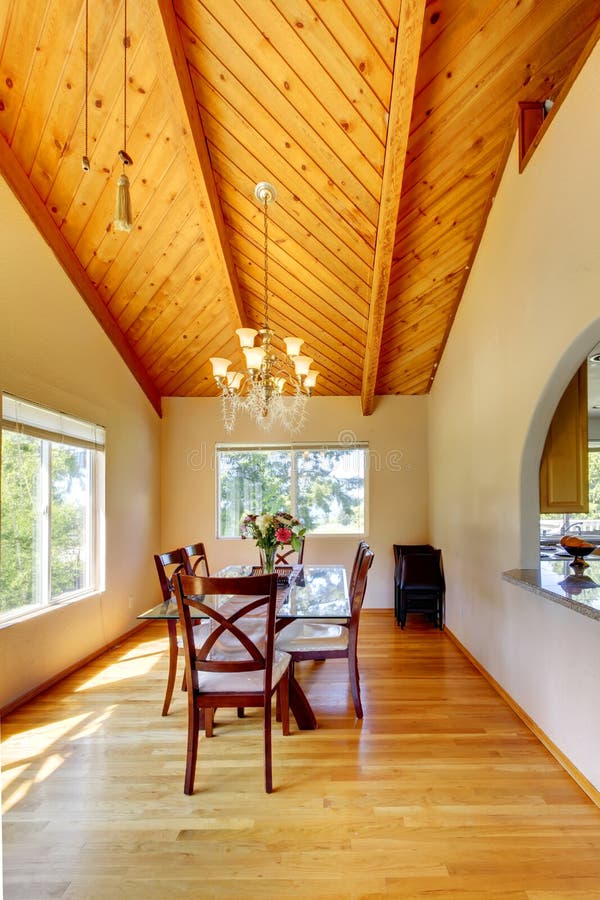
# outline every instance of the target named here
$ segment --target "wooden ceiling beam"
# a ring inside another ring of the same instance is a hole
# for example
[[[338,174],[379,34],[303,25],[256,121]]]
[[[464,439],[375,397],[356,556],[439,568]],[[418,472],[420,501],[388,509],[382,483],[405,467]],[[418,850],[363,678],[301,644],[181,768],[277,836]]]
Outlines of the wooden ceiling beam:
[[[172,0],[142,0],[150,35],[157,53],[157,67],[172,110],[174,123],[194,190],[194,194],[207,240],[216,257],[222,275],[228,312],[233,328],[237,328],[245,324],[245,311],[215,182],[202,121],[200,115]]]
[[[115,319],[106,306],[83,266],[68,243],[4,137],[0,135],[0,172],[54,254],[65,272],[121,356],[159,416],[162,415],[160,394],[121,331]]]
[[[366,416],[373,412],[375,392],[388,288],[390,276],[406,155],[425,10],[425,0],[402,0],[401,5],[396,47],[380,204],[370,301],[368,326],[361,395],[362,413]]]

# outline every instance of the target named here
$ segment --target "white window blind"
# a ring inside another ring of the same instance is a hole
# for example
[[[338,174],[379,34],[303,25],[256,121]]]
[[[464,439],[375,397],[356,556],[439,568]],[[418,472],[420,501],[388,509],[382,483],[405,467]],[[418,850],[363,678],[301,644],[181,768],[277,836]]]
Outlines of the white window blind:
[[[72,417],[58,411],[50,410],[4,393],[2,399],[2,428],[58,442],[95,450],[105,450],[105,430],[102,426]]]

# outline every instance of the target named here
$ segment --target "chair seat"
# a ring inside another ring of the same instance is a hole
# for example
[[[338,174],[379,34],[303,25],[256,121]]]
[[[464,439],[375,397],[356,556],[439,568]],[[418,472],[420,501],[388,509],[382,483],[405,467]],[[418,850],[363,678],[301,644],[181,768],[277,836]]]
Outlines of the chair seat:
[[[344,625],[328,623],[317,620],[305,619],[307,620],[296,620],[279,632],[276,641],[276,648],[289,652],[303,652],[317,650],[344,650],[348,647],[349,631]]]
[[[194,634],[194,640],[196,644],[202,644],[206,640],[210,626],[209,622],[205,621],[198,625],[194,626],[193,630]],[[177,638],[177,645],[179,649],[183,649],[183,639],[180,634]]]
[[[250,693],[260,693],[264,691],[264,670],[245,672],[211,672],[193,671],[194,687],[200,692],[231,693],[245,692]],[[290,654],[275,649],[273,661],[272,676],[272,687],[276,686],[284,675],[290,663]]]

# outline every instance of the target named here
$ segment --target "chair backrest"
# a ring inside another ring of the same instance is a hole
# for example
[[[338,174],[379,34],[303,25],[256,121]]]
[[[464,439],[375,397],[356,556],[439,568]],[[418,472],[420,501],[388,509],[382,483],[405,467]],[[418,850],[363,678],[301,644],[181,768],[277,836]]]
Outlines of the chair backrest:
[[[231,578],[190,576],[178,573],[174,580],[185,655],[187,685],[197,686],[196,671],[238,673],[265,670],[265,692],[271,690],[277,595],[277,575],[250,576]],[[206,629],[203,643],[196,646],[192,618],[198,618],[193,609],[210,620],[210,628]]]
[[[286,548],[276,550],[275,559],[275,565],[292,565],[293,561],[288,558],[297,552],[290,546]],[[296,564],[301,565],[303,562],[305,539],[303,536],[300,540],[300,548],[297,557]],[[262,550],[259,549],[261,565],[264,565],[264,558]]]
[[[176,574],[180,572],[188,574],[192,574],[192,570],[189,566],[188,560],[182,548],[177,549],[160,554],[153,555],[159,579],[163,600],[164,602],[168,602],[174,595],[175,591],[173,579]]]
[[[400,586],[402,590],[409,590],[437,591],[445,589],[445,583],[442,562],[442,551],[434,548],[431,552],[406,554],[402,559]]]
[[[427,553],[432,551],[436,548],[429,544],[416,544],[412,545],[400,544],[394,544],[393,546],[395,563],[397,563],[400,557],[409,553]]]
[[[353,596],[356,580],[358,575],[359,569],[365,550],[369,549],[367,542],[363,540],[361,540],[358,545],[353,564],[353,566],[349,583],[349,596]]]
[[[408,554],[418,553],[420,554],[433,552],[435,549],[431,544],[416,544],[412,545],[400,544],[394,544],[393,547],[394,553],[395,567],[394,576],[398,584],[401,576],[402,561],[403,557]]]
[[[358,622],[363,603],[367,585],[368,572],[373,562],[374,557],[374,553],[370,548],[366,547],[363,552],[353,590],[350,595],[351,613],[351,620],[350,624],[351,628],[358,629]]]
[[[200,542],[182,548],[188,560],[188,565],[187,574],[210,576],[210,571],[204,544]]]

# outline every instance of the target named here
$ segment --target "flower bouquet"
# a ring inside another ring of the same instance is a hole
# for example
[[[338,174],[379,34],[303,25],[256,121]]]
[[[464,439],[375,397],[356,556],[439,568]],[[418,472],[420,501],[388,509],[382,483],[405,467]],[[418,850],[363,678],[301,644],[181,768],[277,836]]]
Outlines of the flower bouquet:
[[[264,571],[271,574],[274,570],[275,553],[278,547],[291,546],[296,552],[300,551],[302,539],[305,533],[305,529],[299,519],[286,512],[278,512],[274,514],[247,514],[242,518],[241,527],[241,535],[242,539],[250,538],[255,540],[257,546],[262,552],[264,563]]]

